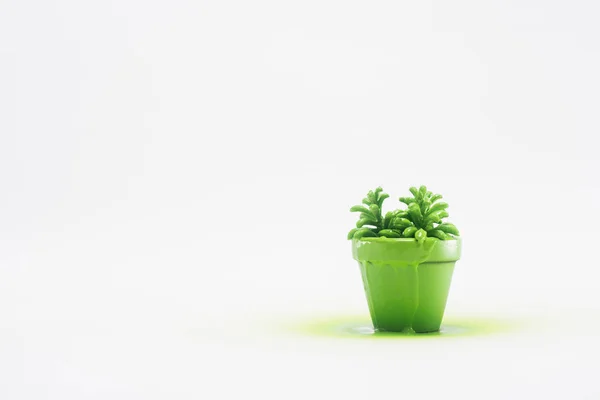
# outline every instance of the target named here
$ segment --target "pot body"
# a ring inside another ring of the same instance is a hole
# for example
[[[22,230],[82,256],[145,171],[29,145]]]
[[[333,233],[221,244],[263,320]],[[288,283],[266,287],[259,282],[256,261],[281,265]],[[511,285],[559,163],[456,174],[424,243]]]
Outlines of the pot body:
[[[413,239],[365,238],[353,241],[353,255],[359,264],[371,317],[375,330],[382,331],[400,332],[411,328],[416,332],[431,332],[438,331],[442,321],[455,264],[460,257],[461,239],[444,241],[430,238],[420,243]]]

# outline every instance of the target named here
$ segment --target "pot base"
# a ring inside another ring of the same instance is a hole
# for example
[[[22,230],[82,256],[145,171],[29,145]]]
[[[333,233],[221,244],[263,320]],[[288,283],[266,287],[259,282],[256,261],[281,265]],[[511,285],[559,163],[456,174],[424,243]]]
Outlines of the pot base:
[[[364,286],[372,321],[376,331],[387,332],[400,332],[411,329],[418,333],[436,332],[440,329],[453,272],[455,262],[424,262],[417,266],[393,261],[378,262],[374,261],[359,261]]]

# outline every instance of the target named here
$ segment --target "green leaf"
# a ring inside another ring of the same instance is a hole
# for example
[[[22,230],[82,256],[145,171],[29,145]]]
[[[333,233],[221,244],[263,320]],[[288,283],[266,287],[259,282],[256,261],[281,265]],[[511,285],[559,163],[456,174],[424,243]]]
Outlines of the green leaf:
[[[377,203],[380,208],[382,208],[383,203],[385,199],[389,198],[389,195],[385,193],[381,193],[383,194],[380,194],[378,199],[378,203]]]
[[[440,230],[435,229],[427,232],[430,237],[434,237],[439,239],[442,240],[448,240],[448,235],[442,231]]]
[[[369,208],[372,215],[373,214],[376,218],[377,219],[379,219],[381,212],[381,211],[378,205],[376,204],[371,204]]]
[[[393,217],[393,212],[387,212],[384,218],[383,223],[383,228],[389,228],[390,226],[391,221]]]
[[[363,227],[365,225],[371,225],[374,227],[378,226],[377,225],[377,223],[375,220],[368,218],[360,218],[356,224],[356,227],[359,228]]]
[[[349,240],[351,240],[352,239],[354,235],[358,230],[359,229],[355,228],[353,229],[348,233],[347,238]]]
[[[424,221],[424,225],[428,225],[441,222],[441,219],[437,213],[434,213],[434,214],[427,216]]]
[[[442,198],[442,195],[438,194],[436,194],[432,196],[430,200],[431,200],[432,203],[434,203],[438,200]]]
[[[415,202],[415,199],[410,197],[401,197],[400,196],[399,201],[407,205],[409,205],[414,202]]]
[[[444,210],[445,211],[439,211],[435,213],[439,213],[439,215],[441,219],[446,218],[449,216],[448,212]]]
[[[432,222],[433,223],[439,223],[443,218],[448,217],[448,213],[444,210],[440,210],[432,213],[426,217],[425,222],[425,224]]]
[[[418,196],[418,189],[415,187],[410,187],[409,190],[413,195],[415,198],[415,200]]]
[[[359,212],[370,215],[374,218],[376,217],[372,214],[372,213],[369,208],[359,205],[357,205],[350,208],[350,212]]]
[[[427,237],[427,233],[425,230],[421,229],[420,229],[416,231],[414,236],[416,240],[420,243],[422,243]]]
[[[410,218],[415,225],[420,225],[422,221],[422,216],[420,208],[417,203],[411,203],[408,208],[408,213]]]
[[[412,226],[407,228],[402,232],[402,236],[406,238],[413,238],[418,229],[416,227]]]
[[[419,195],[421,199],[425,198],[426,192],[427,194],[427,190],[426,186],[422,185],[419,189]]]
[[[445,233],[451,234],[459,236],[460,235],[458,230],[454,224],[448,223],[444,223],[437,226],[436,229],[441,231]]]
[[[437,211],[444,210],[448,207],[448,204],[444,202],[438,202],[440,203],[433,204],[429,209],[428,214],[430,214]]]
[[[395,229],[403,229],[409,226],[413,225],[413,223],[409,220],[405,218],[394,218],[391,223],[391,227]]]
[[[430,200],[425,198],[425,199],[422,200],[420,207],[421,211],[423,215],[426,215],[427,212],[429,207],[431,204]]]
[[[355,239],[359,239],[363,237],[377,237],[378,235],[370,229],[368,228],[364,228],[360,229],[356,232],[355,233],[353,238]]]
[[[367,197],[372,205],[372,203],[376,203],[377,199],[377,195],[372,191],[369,191],[367,195]]]
[[[406,210],[394,210],[393,213],[394,217],[398,217],[403,218],[408,216],[408,211]]]
[[[390,238],[400,238],[401,236],[401,234],[396,231],[389,229],[385,229],[378,232],[379,235],[382,236]]]

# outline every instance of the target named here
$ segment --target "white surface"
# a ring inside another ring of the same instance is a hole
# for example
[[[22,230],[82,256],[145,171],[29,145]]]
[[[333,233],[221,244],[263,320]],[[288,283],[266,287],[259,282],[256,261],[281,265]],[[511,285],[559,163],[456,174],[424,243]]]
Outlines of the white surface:
[[[0,399],[355,398],[412,395],[453,398],[599,398],[596,377],[600,345],[596,342],[600,305],[596,218],[600,196],[598,147],[600,74],[598,5],[591,1],[458,1],[452,2],[201,2],[1,2],[0,12]],[[374,186],[381,185],[396,198],[421,182],[444,195],[465,242],[448,303],[448,314],[524,319],[530,323],[508,332],[417,340],[347,340],[280,329],[281,323],[307,315],[366,315],[359,276],[344,238],[355,218],[346,211]]]

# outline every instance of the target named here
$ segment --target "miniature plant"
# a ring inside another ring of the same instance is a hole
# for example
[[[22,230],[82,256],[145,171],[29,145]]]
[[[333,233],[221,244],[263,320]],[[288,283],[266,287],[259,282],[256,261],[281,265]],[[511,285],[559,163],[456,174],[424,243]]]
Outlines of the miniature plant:
[[[407,210],[398,209],[387,213],[382,217],[382,206],[385,199],[389,197],[381,187],[369,192],[362,202],[365,205],[358,205],[351,208],[350,212],[360,212],[360,217],[355,228],[348,233],[348,239],[359,239],[365,237],[414,238],[421,243],[428,237],[444,240],[451,240],[460,235],[458,230],[453,224],[442,221],[448,216],[447,203],[439,201],[443,196],[429,192],[424,185],[419,188],[411,187],[410,191],[413,197],[400,197],[399,201],[407,205]]]

